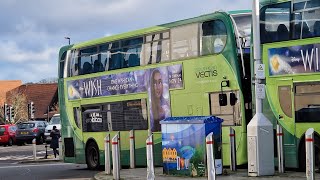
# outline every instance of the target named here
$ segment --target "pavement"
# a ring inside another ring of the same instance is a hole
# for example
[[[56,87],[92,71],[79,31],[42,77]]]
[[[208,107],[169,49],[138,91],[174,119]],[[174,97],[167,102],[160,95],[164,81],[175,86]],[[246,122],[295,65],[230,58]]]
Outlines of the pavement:
[[[246,169],[239,169],[235,172],[225,168],[223,175],[217,175],[215,179],[222,180],[255,180],[259,179],[260,180],[285,180],[302,179],[306,179],[305,172],[286,171],[285,173],[281,173],[275,172],[275,175],[271,176],[253,177],[248,177]],[[146,179],[147,172],[147,168],[136,168],[134,169],[121,169],[120,174],[120,179],[128,179],[137,180]],[[167,175],[163,174],[163,167],[155,167],[155,179],[160,180],[173,180],[182,179],[186,180],[203,179],[207,179],[207,177],[194,177],[171,175]],[[27,160],[21,161],[18,163],[31,163],[54,162],[63,162],[58,158],[54,158],[54,155],[49,155],[46,160],[44,157],[39,157],[35,160]],[[103,171],[96,174],[92,179],[95,180],[113,180],[112,174],[108,175]],[[320,180],[320,174],[316,173],[314,178]]]
[[[280,174],[276,172],[274,176],[252,177],[248,177],[246,169],[241,169],[235,172],[231,172],[230,170],[225,170],[225,175],[220,175],[216,176],[216,179],[221,180],[257,180],[255,179],[264,180],[285,180],[302,179],[306,179],[305,172],[300,172],[288,171],[284,173]],[[137,168],[135,169],[121,169],[120,174],[120,179],[146,179],[147,169],[145,168]],[[160,180],[171,180],[182,179],[186,180],[203,179],[207,179],[207,177],[185,177],[170,175],[164,175],[162,171],[162,167],[158,167],[156,168],[155,169],[155,179]],[[113,175],[108,175],[103,171],[104,172],[97,173],[94,177],[93,179],[98,180],[109,180],[113,179]],[[316,178],[314,179],[320,179],[320,174],[315,174]]]

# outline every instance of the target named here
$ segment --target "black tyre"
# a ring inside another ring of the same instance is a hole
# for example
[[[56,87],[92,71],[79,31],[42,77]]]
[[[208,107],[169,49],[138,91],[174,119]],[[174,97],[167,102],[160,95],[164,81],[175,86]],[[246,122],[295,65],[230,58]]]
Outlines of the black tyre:
[[[20,146],[24,145],[24,142],[22,141],[17,140],[16,143],[19,147]]]
[[[40,135],[36,140],[36,144],[39,144],[37,145],[42,144],[43,144],[44,140],[44,136],[42,135]]]
[[[11,137],[8,142],[8,146],[12,146],[13,144],[13,139]]]
[[[93,142],[89,142],[88,146],[87,144],[86,153],[86,163],[88,167],[88,169],[92,170],[96,170],[98,169],[100,165],[99,158],[99,149],[96,143],[92,141]]]

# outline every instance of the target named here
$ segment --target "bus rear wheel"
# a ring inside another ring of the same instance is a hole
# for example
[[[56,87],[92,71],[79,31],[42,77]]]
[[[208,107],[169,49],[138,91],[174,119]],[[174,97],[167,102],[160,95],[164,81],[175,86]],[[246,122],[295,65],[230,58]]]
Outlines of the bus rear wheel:
[[[93,170],[94,170],[98,169],[100,165],[99,158],[99,150],[97,144],[94,142],[92,141],[88,143],[86,150],[86,163],[88,167],[88,169]]]

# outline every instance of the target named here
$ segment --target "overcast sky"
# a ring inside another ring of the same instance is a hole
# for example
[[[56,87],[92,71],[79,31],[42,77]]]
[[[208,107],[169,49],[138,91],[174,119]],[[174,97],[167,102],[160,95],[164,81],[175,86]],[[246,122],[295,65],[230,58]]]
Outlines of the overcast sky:
[[[21,80],[25,83],[30,82],[37,82],[43,79],[57,77],[58,52],[60,48],[69,42],[63,37],[67,36],[71,38],[71,43],[75,43],[138,29],[193,17],[213,12],[219,10],[236,10],[251,9],[252,0],[52,0],[0,0],[0,80]]]

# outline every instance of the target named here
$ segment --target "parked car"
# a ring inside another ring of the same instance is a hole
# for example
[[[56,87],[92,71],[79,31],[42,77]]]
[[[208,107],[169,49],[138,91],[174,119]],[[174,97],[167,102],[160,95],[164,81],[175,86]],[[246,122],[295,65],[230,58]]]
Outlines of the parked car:
[[[25,142],[30,143],[32,143],[32,141],[35,137],[36,139],[36,143],[38,144],[42,144],[44,141],[44,134],[47,123],[46,121],[30,121],[22,123],[21,123],[17,125],[18,128],[16,132],[16,141],[17,145],[21,145],[25,143]]]
[[[45,139],[47,143],[51,142],[51,139],[50,134],[53,128],[53,126],[57,126],[55,127],[59,130],[61,130],[61,127],[60,114],[56,114],[50,119],[50,123],[49,121],[48,125],[45,129]]]
[[[4,125],[0,125],[0,144],[5,146],[7,145],[11,146],[15,143],[16,139],[15,136],[17,128],[16,125],[11,124],[8,124]]]

